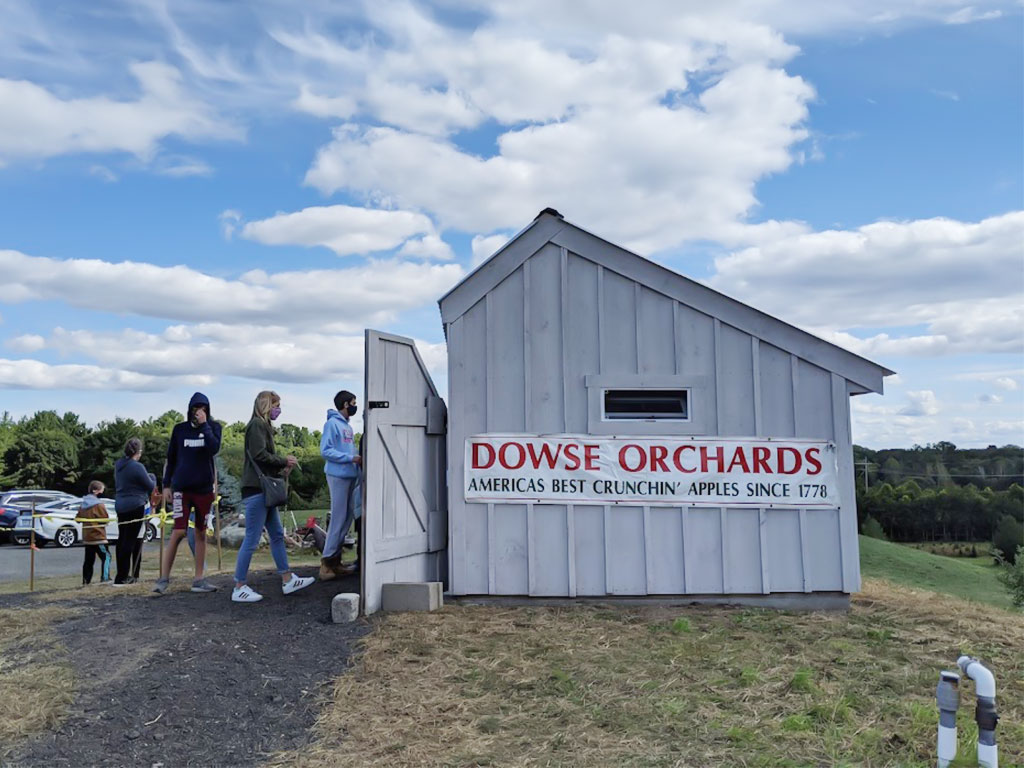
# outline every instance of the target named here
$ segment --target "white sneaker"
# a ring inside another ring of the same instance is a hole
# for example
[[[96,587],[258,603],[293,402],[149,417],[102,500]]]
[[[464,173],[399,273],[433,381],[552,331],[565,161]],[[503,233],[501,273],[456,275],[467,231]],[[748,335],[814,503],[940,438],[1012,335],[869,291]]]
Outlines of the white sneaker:
[[[282,588],[284,594],[291,594],[307,587],[315,582],[315,577],[299,577],[293,574],[291,580],[284,584]]]
[[[231,600],[234,602],[251,603],[259,602],[263,599],[262,595],[256,592],[247,585],[243,585],[240,587],[235,587],[232,592]]]

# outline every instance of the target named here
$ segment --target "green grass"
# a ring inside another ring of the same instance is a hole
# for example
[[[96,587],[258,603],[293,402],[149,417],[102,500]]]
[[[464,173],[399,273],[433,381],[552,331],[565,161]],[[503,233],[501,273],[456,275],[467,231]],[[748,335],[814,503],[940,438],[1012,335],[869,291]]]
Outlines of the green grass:
[[[953,558],[930,554],[910,546],[901,545],[860,536],[860,554],[862,574],[867,577],[883,579],[904,586],[948,594],[963,599],[1009,609],[1013,607],[1008,594],[997,578],[998,569],[989,558]]]

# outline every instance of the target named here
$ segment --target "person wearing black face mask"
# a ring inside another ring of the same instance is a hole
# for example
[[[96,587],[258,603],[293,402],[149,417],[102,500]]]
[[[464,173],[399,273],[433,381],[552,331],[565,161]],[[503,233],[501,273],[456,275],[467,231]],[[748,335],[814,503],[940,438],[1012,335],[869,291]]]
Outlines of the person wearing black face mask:
[[[320,580],[327,580],[352,572],[352,568],[344,568],[341,564],[341,545],[354,519],[354,510],[350,502],[352,488],[358,477],[362,461],[356,449],[353,430],[348,421],[357,412],[356,395],[343,389],[334,398],[335,408],[328,411],[320,446],[322,456],[325,460],[325,471],[331,497],[331,517],[321,563]]]

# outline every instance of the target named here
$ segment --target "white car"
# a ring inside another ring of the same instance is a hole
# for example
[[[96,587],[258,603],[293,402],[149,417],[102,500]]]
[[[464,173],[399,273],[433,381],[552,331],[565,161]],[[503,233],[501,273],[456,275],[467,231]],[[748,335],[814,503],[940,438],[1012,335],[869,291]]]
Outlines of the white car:
[[[37,547],[41,547],[52,541],[62,548],[70,547],[82,540],[82,524],[75,520],[81,504],[81,498],[72,498],[55,501],[36,507],[36,515],[44,515],[35,519],[35,537]],[[102,499],[111,520],[106,525],[107,537],[109,541],[117,541],[118,531],[114,499]],[[144,536],[146,541],[152,541],[160,535],[159,526],[152,520],[147,520],[140,536]]]

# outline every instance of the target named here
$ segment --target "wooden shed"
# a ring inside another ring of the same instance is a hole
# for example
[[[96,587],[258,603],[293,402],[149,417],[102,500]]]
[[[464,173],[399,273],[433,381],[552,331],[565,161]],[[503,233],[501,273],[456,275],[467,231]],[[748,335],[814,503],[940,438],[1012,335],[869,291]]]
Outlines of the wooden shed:
[[[881,390],[889,370],[582,230],[550,208],[439,301],[448,347],[448,417],[411,340],[367,332],[367,467],[367,521],[364,594],[368,613],[380,603],[372,593],[384,581],[441,579],[454,595],[549,597],[669,596],[786,605],[841,606],[860,585],[849,397]]]

